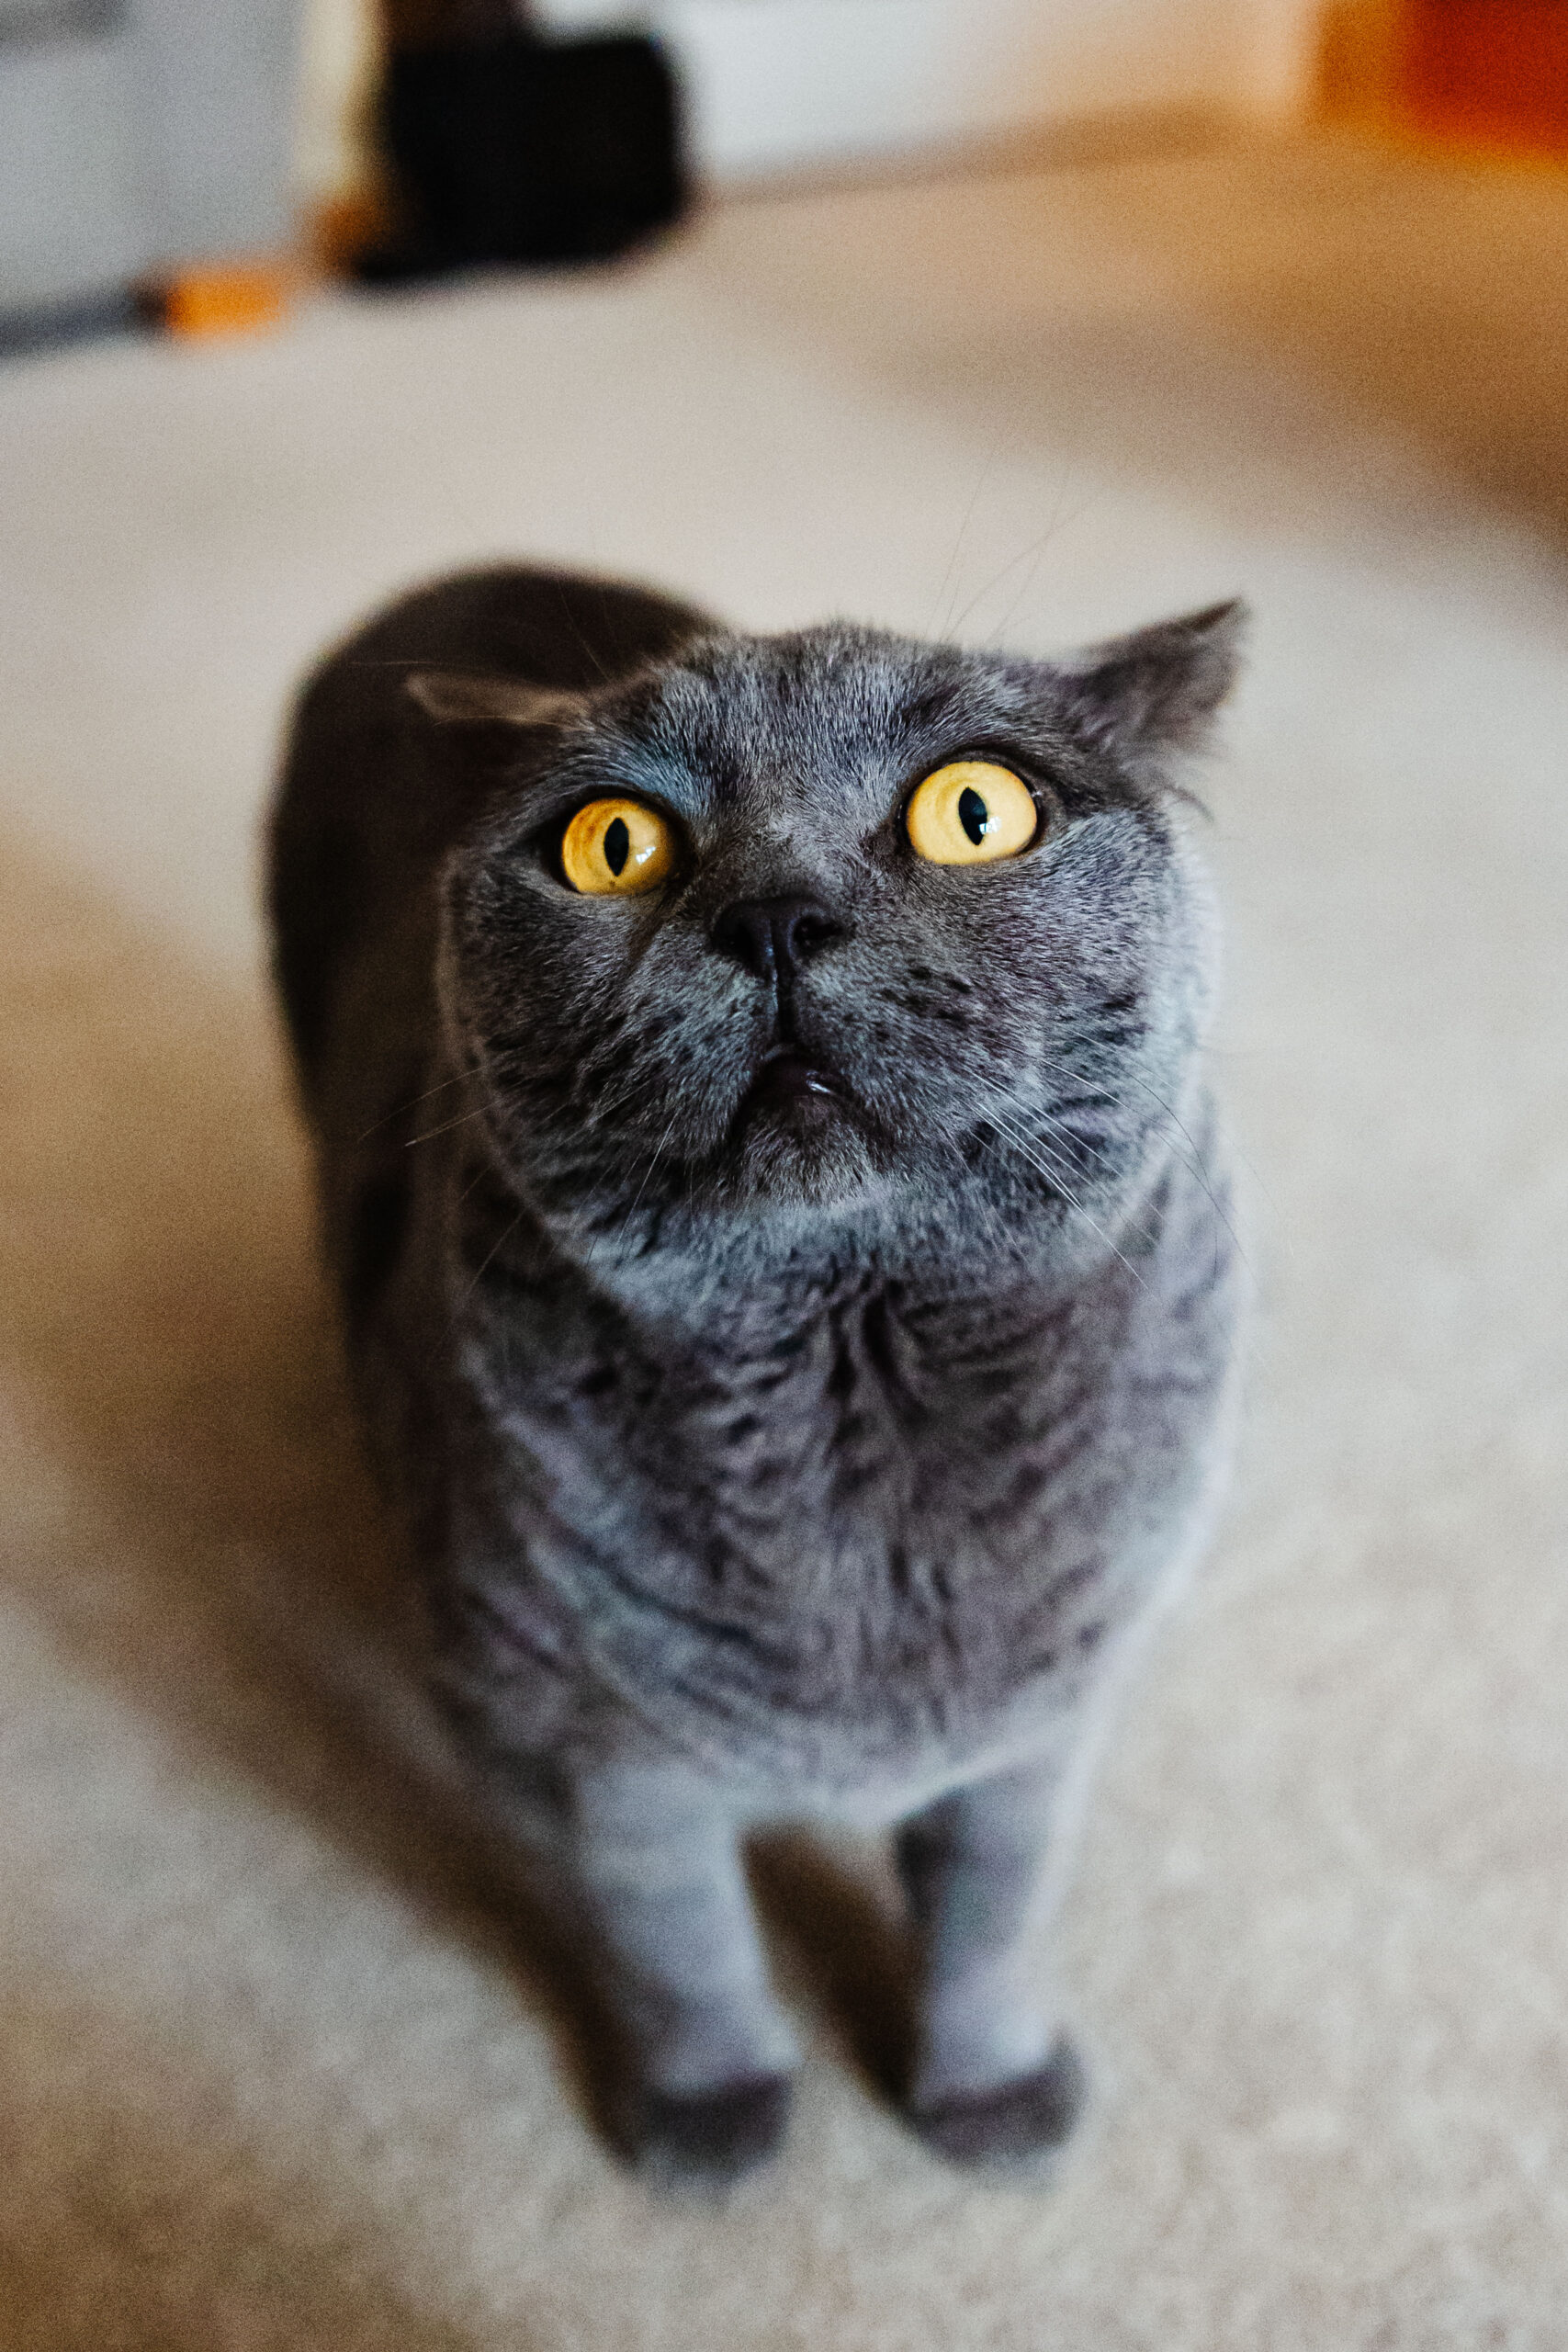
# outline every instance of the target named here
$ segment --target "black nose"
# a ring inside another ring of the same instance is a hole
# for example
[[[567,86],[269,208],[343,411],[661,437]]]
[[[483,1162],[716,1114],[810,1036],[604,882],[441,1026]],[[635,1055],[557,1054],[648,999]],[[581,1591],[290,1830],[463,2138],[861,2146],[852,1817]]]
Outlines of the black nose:
[[[779,985],[786,984],[810,957],[843,935],[843,926],[818,903],[802,896],[736,901],[721,911],[710,933],[715,947],[734,958],[761,979]]]

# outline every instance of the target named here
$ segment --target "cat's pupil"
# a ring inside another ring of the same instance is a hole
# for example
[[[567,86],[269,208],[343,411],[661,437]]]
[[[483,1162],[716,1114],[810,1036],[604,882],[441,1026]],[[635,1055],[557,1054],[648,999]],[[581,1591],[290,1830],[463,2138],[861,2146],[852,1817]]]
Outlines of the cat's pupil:
[[[619,876],[626,864],[630,847],[629,832],[626,820],[618,816],[606,829],[603,842],[603,852],[605,862],[613,875]]]
[[[958,816],[967,836],[976,846],[982,842],[992,823],[987,801],[973,786],[966,786],[960,795],[957,806]]]

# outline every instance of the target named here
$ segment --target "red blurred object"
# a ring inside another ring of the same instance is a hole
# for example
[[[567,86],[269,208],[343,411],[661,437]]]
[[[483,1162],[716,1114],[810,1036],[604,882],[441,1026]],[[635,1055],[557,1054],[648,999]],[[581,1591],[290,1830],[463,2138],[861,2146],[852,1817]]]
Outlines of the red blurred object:
[[[1568,0],[1407,0],[1402,57],[1404,94],[1412,119],[1418,127],[1438,134],[1568,153]]]

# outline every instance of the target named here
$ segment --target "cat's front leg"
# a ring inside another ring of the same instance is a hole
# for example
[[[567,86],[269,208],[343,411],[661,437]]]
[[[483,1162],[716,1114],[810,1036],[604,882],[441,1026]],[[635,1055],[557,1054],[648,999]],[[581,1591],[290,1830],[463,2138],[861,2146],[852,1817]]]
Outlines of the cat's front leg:
[[[901,1826],[896,1852],[921,1953],[916,2049],[906,2111],[909,2123],[930,2145],[953,2162],[991,2167],[1041,2163],[1068,2137],[1082,2102],[1082,2070],[1070,2044],[1058,2036],[1032,1981],[1030,1932],[1048,1906],[1055,1872],[1046,1873],[1046,1844],[1062,1796],[1059,1773],[1025,1768],[952,1792]]]
[[[588,1916],[608,1994],[631,2054],[633,2072],[616,2098],[612,2126],[624,2153],[644,2176],[667,2186],[720,2189],[773,2153],[784,2137],[798,2051],[794,2036],[773,1995],[740,1861],[736,1826],[711,1784],[682,1768],[626,1764],[585,1773],[571,1787],[568,1860],[578,1899]]]

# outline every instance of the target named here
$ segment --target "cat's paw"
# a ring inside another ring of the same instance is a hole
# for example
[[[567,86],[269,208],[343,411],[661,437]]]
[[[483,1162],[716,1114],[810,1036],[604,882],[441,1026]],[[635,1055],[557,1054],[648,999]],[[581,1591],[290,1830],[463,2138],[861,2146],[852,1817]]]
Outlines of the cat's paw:
[[[926,2145],[951,2163],[972,2169],[1041,2177],[1072,2133],[1084,2104],[1087,2083],[1084,2067],[1070,2041],[1059,2041],[1043,2064],[1024,2076],[981,2092],[949,2094],[904,2109],[906,2120]]]
[[[777,2153],[786,2133],[794,2085],[788,2075],[743,2078],[695,2094],[673,2094],[645,2086],[629,2098],[617,2120],[616,2137],[623,2155],[639,2177],[661,2190],[695,2195],[719,2195]]]

